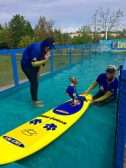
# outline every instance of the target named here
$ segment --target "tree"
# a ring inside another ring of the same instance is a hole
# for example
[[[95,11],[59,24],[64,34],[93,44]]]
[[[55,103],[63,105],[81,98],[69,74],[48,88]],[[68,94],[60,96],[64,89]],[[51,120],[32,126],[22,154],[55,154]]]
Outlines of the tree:
[[[89,24],[87,24],[83,25],[79,30],[79,33],[77,34],[79,34],[77,38],[78,38],[78,43],[82,44],[86,43],[90,43],[92,40],[92,34],[91,29]]]
[[[93,17],[92,16],[92,21],[91,25],[93,34],[93,40],[94,42],[98,42],[99,40],[99,36],[98,31],[99,33],[99,28],[97,24],[98,20],[97,21],[98,10],[96,10],[96,11]]]
[[[35,36],[36,40],[41,41],[45,39],[46,37],[54,35],[53,34],[53,26],[55,22],[53,21],[55,20],[47,20],[46,17],[42,16],[44,17],[40,17],[38,23],[35,27],[34,32],[35,32]]]
[[[92,19],[92,25],[95,32],[101,31],[105,31],[105,39],[109,38],[108,37],[108,32],[118,27],[121,21],[122,16],[123,18],[123,13],[119,8],[118,10],[114,12],[113,10],[113,12],[109,9],[111,8],[108,8],[104,10],[103,8],[98,8],[100,9],[97,9]]]
[[[6,22],[5,24],[0,31],[0,43],[1,49],[12,48],[13,44],[13,41],[12,34],[9,28],[8,29],[8,25]]]
[[[126,37],[126,29],[124,29],[121,31],[116,32],[118,40],[119,39],[125,39]]]
[[[2,29],[0,29],[0,49],[3,49],[3,45],[4,41],[3,40],[3,34],[4,36],[3,32],[4,33]]]
[[[29,21],[28,23],[27,19],[26,21],[23,15],[22,17],[20,14],[16,14],[16,16],[15,14],[9,23],[8,26],[12,34],[13,40],[13,47],[17,48],[21,40],[21,38],[28,35],[29,36],[33,36],[33,30],[31,25]]]
[[[121,31],[121,36],[122,38],[126,38],[126,29],[123,29],[122,33]]]
[[[63,33],[62,36],[63,44],[61,45],[69,45],[71,41],[71,39],[68,33]]]
[[[3,30],[3,27],[0,23],[0,30]]]
[[[54,29],[53,34],[53,36],[56,42],[56,45],[69,45],[71,40],[71,39],[68,33],[64,33],[60,31],[62,30],[58,29]]]
[[[57,45],[63,45],[62,33],[60,29],[54,29],[53,34],[53,36],[55,40]]]
[[[22,37],[20,42],[18,46],[20,48],[25,48],[26,47],[33,42],[34,42],[34,39],[30,36],[25,36],[23,37]]]
[[[86,24],[84,25],[77,31],[75,36],[74,37],[70,39],[70,43],[73,44],[80,44],[89,43],[93,40],[92,33],[91,29],[90,24]]]
[[[3,35],[4,32],[1,28],[0,31],[0,43],[4,42],[3,41],[3,39],[4,33]]]

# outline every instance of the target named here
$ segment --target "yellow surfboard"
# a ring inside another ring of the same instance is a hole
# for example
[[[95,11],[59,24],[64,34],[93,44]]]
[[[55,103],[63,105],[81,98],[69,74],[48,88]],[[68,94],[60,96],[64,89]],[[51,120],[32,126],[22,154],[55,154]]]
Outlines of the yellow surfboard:
[[[74,106],[73,106],[71,101],[68,101],[61,105],[53,109],[52,109],[38,117],[16,128],[0,137],[0,165],[9,163],[26,157],[32,154],[41,149],[50,143],[62,134],[76,122],[84,113],[88,107],[90,103],[90,101],[81,101],[80,105]],[[88,99],[92,99],[92,95],[87,95],[86,98]]]

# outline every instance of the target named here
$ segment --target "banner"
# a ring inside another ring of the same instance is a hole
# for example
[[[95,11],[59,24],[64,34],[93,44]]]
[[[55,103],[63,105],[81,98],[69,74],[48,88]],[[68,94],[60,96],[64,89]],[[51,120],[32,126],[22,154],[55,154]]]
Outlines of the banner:
[[[100,40],[99,44],[100,42],[100,51],[102,52],[115,51],[113,52],[118,51],[126,51],[126,40]]]

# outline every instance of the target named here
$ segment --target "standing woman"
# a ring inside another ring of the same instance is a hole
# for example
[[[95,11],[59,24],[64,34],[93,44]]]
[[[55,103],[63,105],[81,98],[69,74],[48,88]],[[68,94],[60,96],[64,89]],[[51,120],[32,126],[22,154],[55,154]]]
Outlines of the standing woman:
[[[49,57],[48,55],[47,55],[50,50],[55,49],[55,41],[52,37],[48,37],[42,42],[37,42],[33,43],[26,48],[23,54],[21,62],[21,67],[23,71],[27,77],[30,83],[30,91],[33,105],[37,106],[43,106],[39,100],[38,102],[38,81],[40,74],[40,67],[45,65],[46,61],[48,61]]]

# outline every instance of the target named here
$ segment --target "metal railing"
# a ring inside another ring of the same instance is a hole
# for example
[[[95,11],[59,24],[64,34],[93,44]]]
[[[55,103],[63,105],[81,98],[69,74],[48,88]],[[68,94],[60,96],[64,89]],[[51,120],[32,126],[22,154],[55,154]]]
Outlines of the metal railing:
[[[7,91],[9,89],[16,88],[20,85],[21,85],[27,81],[23,79],[24,78],[23,74],[20,69],[20,64],[21,56],[25,49],[10,49],[8,50],[0,50],[0,89],[0,93],[3,92]],[[61,46],[57,46],[56,49],[57,50],[52,50],[50,53],[50,60],[47,66],[47,70],[46,71],[42,76],[46,76],[47,74],[55,72],[64,67],[69,66],[75,63],[80,60],[85,53],[88,55],[92,53],[90,52],[98,52],[99,48],[99,45],[97,44],[82,44],[80,45]],[[20,73],[22,77],[23,75],[22,79],[20,79]],[[3,83],[8,79],[9,81],[7,82]],[[8,82],[12,80],[11,84]],[[6,58],[6,63],[5,60],[5,56]],[[12,76],[11,78],[10,80],[10,76]],[[1,58],[4,58],[2,60],[1,59]],[[8,60],[9,58],[10,60],[10,61]],[[6,68],[4,67],[5,65],[6,67]],[[9,74],[10,72],[11,74],[11,75]],[[4,79],[1,78],[4,77]],[[3,60],[4,64],[2,61]],[[3,68],[4,70],[1,69]],[[7,75],[6,73],[7,70]],[[61,61],[62,59],[62,63]],[[1,84],[2,83],[4,84]]]

